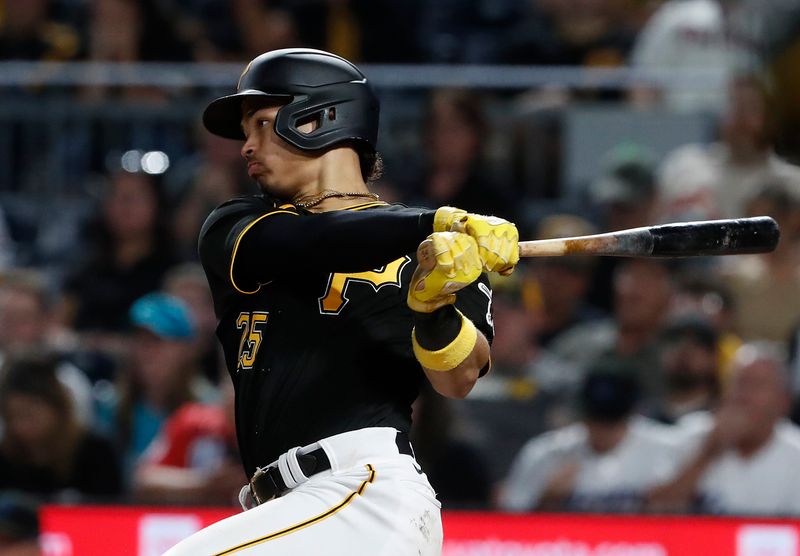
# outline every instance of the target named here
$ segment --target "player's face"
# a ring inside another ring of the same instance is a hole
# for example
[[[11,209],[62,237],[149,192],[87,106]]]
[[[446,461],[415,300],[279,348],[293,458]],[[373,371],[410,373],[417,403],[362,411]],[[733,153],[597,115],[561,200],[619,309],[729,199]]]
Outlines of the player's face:
[[[280,105],[264,104],[264,101],[246,99],[242,106],[242,127],[246,140],[240,152],[247,162],[248,175],[257,181],[265,192],[281,199],[290,199],[314,183],[319,174],[317,158],[294,147],[277,135],[274,129],[274,124]],[[313,123],[299,128],[301,132],[311,131]]]

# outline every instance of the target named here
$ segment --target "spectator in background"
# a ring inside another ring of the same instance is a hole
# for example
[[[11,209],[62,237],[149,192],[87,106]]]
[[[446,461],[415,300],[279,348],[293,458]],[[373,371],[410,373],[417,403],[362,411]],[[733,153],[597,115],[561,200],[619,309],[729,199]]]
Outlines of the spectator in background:
[[[662,201],[660,215],[662,220],[694,220],[714,218],[737,218],[746,215],[746,201],[760,188],[776,179],[790,179],[792,189],[800,189],[800,170],[778,157],[773,151],[775,122],[770,111],[771,101],[765,84],[757,76],[743,75],[732,78],[728,85],[728,103],[720,124],[720,141],[705,145],[691,144],[680,147],[667,156],[659,171],[659,190]]]
[[[580,390],[579,403],[582,413],[581,422],[546,433],[529,441],[515,459],[499,500],[500,510],[520,512],[538,510],[610,512],[629,512],[642,510],[645,495],[649,489],[670,476],[672,463],[670,438],[660,426],[636,415],[638,387],[635,371],[617,363],[598,361],[588,372]]]
[[[735,331],[735,319],[736,309],[732,293],[715,269],[698,268],[687,272],[682,272],[678,274],[669,312],[671,318],[677,319],[694,317],[709,322],[714,330],[718,332],[717,353],[720,384],[725,382],[734,355],[743,342]]]
[[[745,344],[737,353],[729,384],[720,407],[714,414],[696,414],[688,416],[680,422],[682,467],[675,476],[650,493],[650,508],[659,511],[670,510],[683,512],[692,509],[708,512],[727,514],[793,516],[800,515],[800,484],[795,477],[800,464],[800,431],[786,420],[790,402],[788,375],[784,358],[774,347],[766,344]]]
[[[22,494],[8,491],[0,493],[0,552],[5,556],[40,556],[38,506],[36,500]]]
[[[421,388],[419,396],[412,406],[413,422],[410,438],[414,449],[416,459],[424,469],[444,508],[449,509],[488,509],[490,504],[492,481],[490,469],[484,454],[489,455],[472,441],[472,437],[465,435],[458,417],[448,399],[444,398],[434,391],[428,384]]]
[[[240,58],[242,50],[242,42],[234,15],[234,3],[223,0],[177,0],[170,5],[175,11],[176,26],[180,35],[188,44],[191,50],[193,61],[204,63],[209,62],[234,61]]]
[[[81,51],[81,41],[76,29],[50,18],[49,10],[50,0],[33,0],[15,1],[3,2],[2,18],[0,18],[0,60],[11,60],[65,61],[77,58]]]
[[[171,269],[164,278],[163,292],[182,300],[189,309],[196,327],[193,350],[200,365],[203,375],[214,384],[219,384],[222,377],[223,384],[229,382],[226,376],[220,377],[219,372],[222,355],[219,343],[216,337],[217,320],[214,311],[213,301],[205,274],[200,264],[196,263],[186,263]]]
[[[271,50],[297,46],[299,41],[297,34],[298,30],[296,24],[289,11],[275,6],[271,1],[268,5],[260,0],[239,0],[231,4],[243,48],[242,58],[249,59]]]
[[[15,260],[15,251],[16,247],[9,230],[6,216],[1,205],[0,206],[0,275],[14,264]]]
[[[203,223],[212,210],[229,199],[255,191],[255,186],[241,163],[240,147],[237,143],[209,133],[204,129],[196,129],[196,138],[199,143],[199,148],[193,155],[177,160],[175,167],[170,169],[169,175],[165,175],[165,185],[177,193],[178,202],[173,213],[173,228],[176,246],[175,251],[182,261],[198,261],[197,240]]]
[[[417,183],[416,187],[410,185],[402,190],[411,192],[411,204],[435,207],[447,205],[462,207],[470,211],[513,219],[513,202],[502,185],[494,182],[489,172],[486,147],[490,132],[489,126],[480,97],[470,92],[457,90],[439,90],[432,93],[425,122],[425,152],[427,157],[424,175]]]
[[[406,63],[419,61],[418,37],[427,33],[421,30],[419,20],[423,18],[421,14],[434,3],[424,3],[418,0],[407,0],[403,2],[392,0],[305,0],[301,2],[294,0],[278,0],[270,3],[272,8],[283,12],[295,23],[294,30],[296,37],[289,46],[300,45],[332,52],[354,62],[381,63]],[[461,12],[470,12],[472,7],[461,3],[458,7]],[[264,50],[256,50],[256,55]]]
[[[197,364],[192,342],[197,331],[188,307],[180,299],[161,293],[151,293],[135,301],[129,313],[130,322],[135,328],[128,340],[131,345],[127,366],[119,369],[115,395],[104,401],[98,411],[102,427],[120,442],[124,458],[125,469],[129,470],[137,458],[141,455],[156,436],[166,420],[181,405],[194,401],[213,401],[216,392],[197,374]]]
[[[87,258],[72,271],[64,283],[65,301],[62,317],[67,326],[73,327],[79,332],[84,343],[102,350],[121,351],[120,336],[129,326],[128,311],[132,303],[144,294],[158,289],[168,268],[174,263],[166,200],[160,183],[156,177],[143,173],[131,173],[119,170],[112,177],[98,217],[90,228]]]
[[[53,317],[53,303],[45,281],[45,276],[34,270],[15,269],[6,274],[0,282],[0,366],[7,360],[17,355],[36,352],[41,354],[49,352],[55,361],[57,378],[68,390],[71,396],[76,419],[83,425],[91,425],[93,421],[92,385],[86,374],[71,361],[69,349],[62,345],[69,333],[59,329],[59,325]]]
[[[76,417],[69,393],[56,376],[55,362],[36,356],[26,356],[7,361],[0,389],[0,413],[6,426],[0,445],[0,489],[17,489],[49,499],[75,500],[116,497],[122,493],[122,482],[118,458],[110,442],[89,431]]]
[[[658,335],[667,313],[673,291],[672,270],[664,261],[653,259],[628,259],[618,265],[614,278],[614,318],[594,321],[577,326],[562,334],[551,346],[552,352],[583,369],[588,368],[592,362],[604,357],[609,357],[637,368],[646,403],[650,404],[662,395],[662,378],[659,372]]]
[[[789,370],[792,395],[792,400],[791,419],[795,424],[800,425],[800,322],[793,329],[790,337],[788,340],[788,351],[789,357],[788,366]]]
[[[504,55],[504,33],[525,14],[525,0],[501,0],[466,2],[455,0],[438,0],[431,2],[414,2],[418,14],[417,37],[422,55],[428,63],[460,64],[488,64],[501,62]]]
[[[708,411],[715,408],[721,391],[718,349],[719,334],[710,322],[699,316],[686,316],[676,318],[668,322],[661,334],[661,368],[664,378],[665,391],[657,406],[650,411],[653,418],[666,424],[674,424],[683,416],[696,411]]]
[[[604,313],[586,302],[586,295],[591,284],[596,257],[566,256],[540,259],[525,267],[524,286],[526,305],[539,316],[538,337],[539,344],[546,347],[561,334],[576,325],[603,317]],[[597,233],[595,228],[587,221],[577,216],[565,214],[555,214],[544,218],[539,222],[536,239],[544,239],[588,235]]]
[[[656,209],[658,201],[655,170],[655,156],[646,148],[637,144],[628,142],[618,144],[604,155],[601,162],[602,172],[588,187],[588,199],[592,208],[599,209],[598,220],[603,231],[613,231],[651,225],[655,223]],[[588,303],[609,312],[613,309],[613,276],[620,259],[613,257],[600,257],[593,275],[592,286],[587,296]]]
[[[604,154],[601,164],[601,175],[588,186],[589,201],[601,211],[599,218],[604,231],[612,231],[649,225],[653,225],[658,199],[658,195],[655,171],[656,167],[656,156],[647,148],[636,143],[624,142],[617,145]]]
[[[188,61],[191,57],[189,47],[179,32],[177,26],[177,12],[171,11],[170,3],[153,0],[95,0],[91,5],[91,20],[88,39],[89,59],[97,61],[121,62],[154,61]]]
[[[556,356],[537,342],[538,318],[535,308],[528,307],[512,277],[493,285],[492,316],[495,329],[495,337],[492,347],[492,371],[476,383],[469,396],[453,407],[463,427],[482,449],[487,459],[493,482],[498,482],[506,475],[512,458],[528,439],[549,429],[575,421],[574,396],[581,380],[580,369]]]
[[[227,505],[236,504],[239,490],[247,481],[239,458],[234,419],[234,408],[235,398],[232,381],[225,381],[223,400],[220,404],[187,403],[183,405],[168,418],[158,435],[138,462],[134,476],[133,495],[142,503],[173,504]]]
[[[152,0],[95,0],[89,4],[89,24],[86,31],[87,57],[89,61],[113,63],[129,63],[153,61],[187,61],[191,59],[191,51],[187,43],[180,34],[175,21],[164,11],[169,3]],[[167,93],[154,87],[125,86],[110,90],[103,86],[86,87],[82,92],[83,98],[90,101],[100,99],[113,94],[125,97],[160,102],[164,100]]]
[[[634,68],[656,75],[661,71],[694,71],[693,75],[680,79],[671,79],[656,87],[643,85],[633,89],[632,100],[638,106],[649,106],[662,102],[668,108],[675,111],[716,111],[723,101],[725,78],[730,65],[730,58],[726,38],[725,11],[733,3],[728,0],[667,0],[653,15],[638,36],[631,57],[631,63]],[[703,78],[699,85],[695,80]]]
[[[520,64],[594,66],[620,66],[624,64],[634,40],[636,31],[615,18],[616,13],[611,2],[588,2],[580,0],[537,0],[527,2],[527,14],[516,17],[516,24],[504,32],[502,39],[506,46],[505,61]],[[630,11],[642,8],[632,7]]]
[[[775,180],[756,192],[747,205],[745,216],[772,215],[780,225],[781,237],[778,245],[774,252],[749,256],[733,257],[724,262],[723,277],[734,297],[736,306],[736,330],[744,340],[765,339],[785,343],[793,327],[800,319],[800,265],[800,190],[796,190],[793,183]]]

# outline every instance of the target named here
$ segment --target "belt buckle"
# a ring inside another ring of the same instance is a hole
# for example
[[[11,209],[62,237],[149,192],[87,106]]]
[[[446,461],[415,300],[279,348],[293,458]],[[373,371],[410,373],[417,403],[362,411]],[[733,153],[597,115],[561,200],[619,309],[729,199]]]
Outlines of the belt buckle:
[[[267,499],[261,499],[256,488],[256,483],[261,477],[267,475],[268,480],[271,480],[267,473],[268,467],[262,467],[264,468],[257,467],[255,472],[249,481],[250,491],[252,497],[258,505],[273,499],[277,493],[277,489],[273,487],[273,495]]]

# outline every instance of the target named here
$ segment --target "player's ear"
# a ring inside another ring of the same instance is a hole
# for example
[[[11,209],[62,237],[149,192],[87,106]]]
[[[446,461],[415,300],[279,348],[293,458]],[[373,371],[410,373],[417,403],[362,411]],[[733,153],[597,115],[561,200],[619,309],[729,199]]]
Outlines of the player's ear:
[[[317,130],[320,126],[320,120],[321,114],[315,114],[306,117],[299,120],[296,125],[296,129],[302,134],[307,135],[312,133]]]

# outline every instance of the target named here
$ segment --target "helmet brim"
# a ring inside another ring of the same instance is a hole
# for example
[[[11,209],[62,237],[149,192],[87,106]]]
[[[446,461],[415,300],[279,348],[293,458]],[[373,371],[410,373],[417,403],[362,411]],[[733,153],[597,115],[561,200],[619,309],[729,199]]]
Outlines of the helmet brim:
[[[241,127],[242,116],[241,105],[245,98],[254,97],[262,97],[273,98],[277,101],[284,102],[292,99],[292,95],[269,93],[257,90],[250,89],[216,99],[210,103],[204,111],[202,119],[204,125],[209,132],[224,138],[242,141],[246,139]]]

